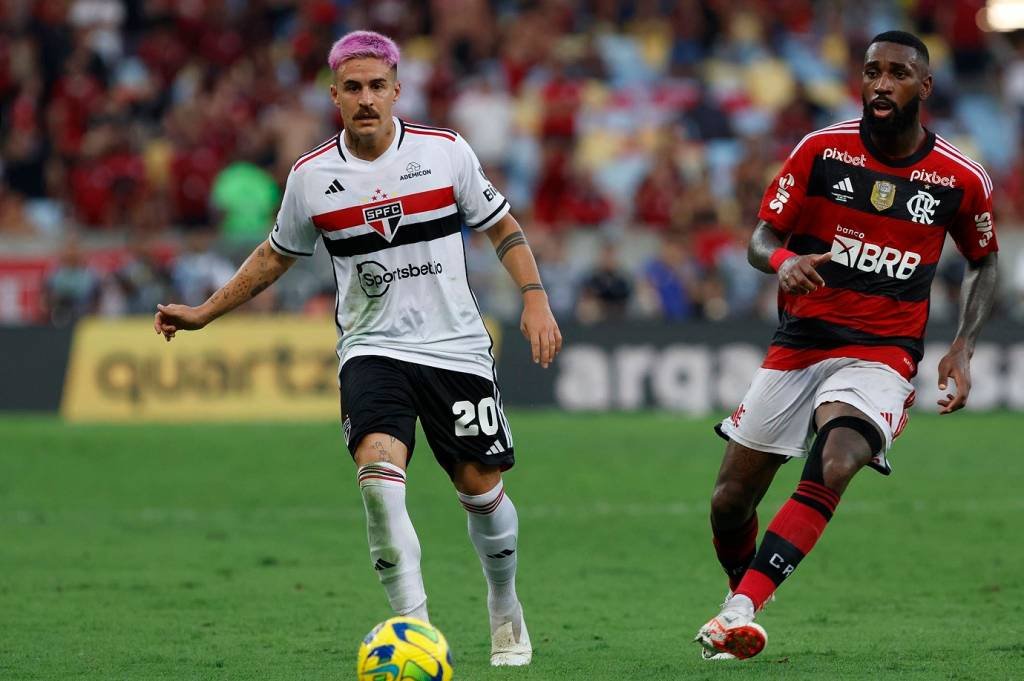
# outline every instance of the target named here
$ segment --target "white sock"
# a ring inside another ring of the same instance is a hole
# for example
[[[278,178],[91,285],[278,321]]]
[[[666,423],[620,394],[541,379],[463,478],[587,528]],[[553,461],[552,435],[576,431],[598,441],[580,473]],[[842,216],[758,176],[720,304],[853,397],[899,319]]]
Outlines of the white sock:
[[[358,467],[357,476],[366,511],[368,540],[371,562],[385,590],[392,609],[397,615],[405,615],[428,621],[426,598],[420,565],[421,551],[419,541],[406,508],[405,472],[397,466],[383,461]]]
[[[493,489],[482,495],[457,494],[467,512],[469,536],[479,556],[488,585],[488,604],[492,631],[505,621],[518,620],[520,609],[515,587],[515,577],[517,562],[518,517],[514,505],[504,491],[503,484],[501,480]]]

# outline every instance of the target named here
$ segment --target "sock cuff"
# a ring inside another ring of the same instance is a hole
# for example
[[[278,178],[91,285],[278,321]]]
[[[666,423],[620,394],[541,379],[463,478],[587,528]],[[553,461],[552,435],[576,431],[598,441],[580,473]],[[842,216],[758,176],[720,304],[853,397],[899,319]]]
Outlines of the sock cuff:
[[[406,474],[399,466],[386,462],[375,462],[358,467],[357,473],[357,481],[360,487],[371,486],[385,486],[400,485],[404,487],[406,483]]]
[[[459,492],[458,495],[460,502],[467,512],[482,515],[487,515],[493,513],[501,503],[505,496],[503,482],[499,480],[498,484],[488,492],[480,495],[469,495]]]

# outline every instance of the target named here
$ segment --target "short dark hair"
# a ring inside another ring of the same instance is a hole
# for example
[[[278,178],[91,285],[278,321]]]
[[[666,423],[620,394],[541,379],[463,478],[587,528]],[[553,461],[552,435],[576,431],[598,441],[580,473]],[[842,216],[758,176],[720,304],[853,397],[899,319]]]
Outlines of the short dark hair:
[[[914,48],[925,64],[929,64],[930,60],[928,49],[922,40],[915,35],[905,31],[894,30],[883,32],[875,36],[868,45],[868,47],[876,43],[883,42],[887,42],[899,44]]]

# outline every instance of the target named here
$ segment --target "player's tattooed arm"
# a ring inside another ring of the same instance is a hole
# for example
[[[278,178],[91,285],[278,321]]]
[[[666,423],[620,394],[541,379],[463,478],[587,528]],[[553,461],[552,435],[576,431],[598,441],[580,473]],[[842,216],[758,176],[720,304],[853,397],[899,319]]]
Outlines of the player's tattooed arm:
[[[804,295],[825,286],[825,282],[817,270],[820,265],[831,260],[831,253],[798,255],[785,249],[785,233],[778,230],[764,220],[760,220],[754,230],[748,248],[748,260],[753,267],[767,273],[777,273],[780,289],[792,295]]]
[[[949,392],[937,402],[940,407],[940,414],[952,413],[965,406],[971,389],[970,360],[973,355],[976,341],[983,325],[992,310],[997,293],[997,253],[990,253],[977,262],[969,262],[961,286],[959,324],[956,336],[948,352],[940,361],[938,367],[938,388],[943,391],[949,389],[949,379],[952,378],[956,385],[956,393]]]
[[[245,303],[267,288],[291,267],[296,258],[279,254],[265,241],[254,250],[231,279],[204,303],[195,307],[174,304],[158,305],[154,323],[156,332],[165,336],[168,341],[173,338],[178,330],[192,330],[201,329],[215,319]]]
[[[497,256],[499,260],[504,260],[506,254],[514,247],[527,244],[525,236],[521,230],[505,237],[495,248]]]
[[[521,331],[530,343],[533,361],[546,369],[561,349],[562,337],[549,305],[547,295],[543,287],[538,267],[532,251],[519,224],[511,214],[507,214],[486,232],[493,245],[500,260],[521,292],[523,300],[523,310],[521,320]]]

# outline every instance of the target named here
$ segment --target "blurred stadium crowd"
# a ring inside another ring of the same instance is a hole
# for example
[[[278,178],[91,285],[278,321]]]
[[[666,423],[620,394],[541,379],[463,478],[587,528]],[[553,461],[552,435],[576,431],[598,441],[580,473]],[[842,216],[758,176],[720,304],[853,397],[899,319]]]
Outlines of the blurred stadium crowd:
[[[1004,276],[1000,315],[1024,316],[1024,153],[1020,145],[1024,102],[1024,42],[1014,35],[983,33],[974,20],[983,0],[672,0],[3,0],[0,14],[0,322],[66,322],[84,314],[151,313],[157,301],[202,302],[271,228],[288,170],[298,156],[335,132],[341,123],[326,91],[332,76],[324,61],[332,41],[350,29],[367,28],[391,34],[402,47],[400,115],[413,121],[455,128],[471,142],[492,180],[504,190],[538,254],[553,307],[561,319],[661,318],[671,320],[773,317],[774,281],[747,266],[744,249],[765,185],[794,144],[811,129],[860,115],[859,70],[864,47],[874,33],[901,26],[928,38],[937,91],[927,107],[926,124],[987,165],[995,183]],[[281,282],[249,305],[254,309],[324,313],[333,308],[334,281],[320,256],[293,268]],[[468,268],[484,309],[503,318],[516,319],[519,302],[485,237],[470,234]],[[950,256],[937,277],[932,316],[953,317],[962,262]]]

